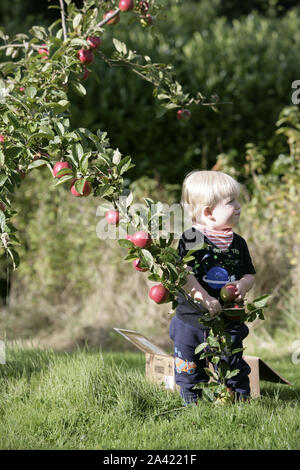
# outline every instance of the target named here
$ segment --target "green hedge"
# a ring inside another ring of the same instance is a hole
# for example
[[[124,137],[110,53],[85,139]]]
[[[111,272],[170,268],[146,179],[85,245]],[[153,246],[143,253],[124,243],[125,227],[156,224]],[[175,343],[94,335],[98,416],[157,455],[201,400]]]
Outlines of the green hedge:
[[[291,83],[300,76],[300,66],[298,60],[300,19],[296,11],[291,11],[282,18],[268,18],[256,14],[228,23],[225,18],[212,18],[212,8],[207,2],[191,3],[188,9],[185,1],[185,6],[174,6],[165,22],[161,21],[158,26],[162,31],[158,45],[150,33],[131,26],[129,31],[122,21],[119,28],[106,31],[103,43],[104,52],[110,52],[111,37],[115,36],[122,40],[128,39],[132,48],[152,55],[155,60],[174,63],[180,80],[184,85],[185,90],[194,92],[201,90],[206,97],[216,92],[222,100],[233,103],[220,105],[218,114],[206,107],[193,107],[192,118],[188,123],[177,122],[174,110],[159,119],[155,117],[158,105],[152,96],[152,86],[124,68],[110,68],[102,62],[96,64],[88,86],[88,97],[75,99],[73,107],[73,121],[75,126],[81,125],[108,130],[113,145],[120,148],[122,153],[132,155],[137,166],[131,172],[132,180],[144,173],[149,176],[161,175],[162,180],[172,182],[182,181],[184,174],[194,168],[212,168],[219,153],[235,149],[239,154],[239,163],[244,162],[244,147],[246,142],[252,141],[266,148],[268,165],[286,148],[280,136],[274,138],[275,122],[282,107],[291,104]]]

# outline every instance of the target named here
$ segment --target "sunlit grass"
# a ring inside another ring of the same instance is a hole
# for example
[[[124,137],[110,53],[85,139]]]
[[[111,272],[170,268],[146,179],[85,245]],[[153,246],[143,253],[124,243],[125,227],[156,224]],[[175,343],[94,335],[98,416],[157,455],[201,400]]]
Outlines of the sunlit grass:
[[[289,355],[280,359],[263,358],[293,383],[292,387],[261,382],[262,396],[249,404],[223,405],[218,406],[203,402],[183,409],[180,396],[148,382],[144,374],[144,355],[139,353],[104,353],[99,350],[79,349],[69,354],[62,354],[36,349],[23,349],[14,347],[7,350],[7,363],[0,366],[0,385],[1,393],[0,416],[0,449],[242,449],[300,449],[300,412],[299,403],[300,393],[299,366],[292,365]],[[168,414],[162,412],[181,408]]]

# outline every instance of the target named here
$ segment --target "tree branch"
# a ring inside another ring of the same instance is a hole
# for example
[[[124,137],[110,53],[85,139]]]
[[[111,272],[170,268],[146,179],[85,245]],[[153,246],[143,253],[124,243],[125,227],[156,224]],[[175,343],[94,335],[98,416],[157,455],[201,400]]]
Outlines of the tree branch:
[[[104,26],[106,23],[119,14],[120,10],[118,7],[112,14],[108,16],[103,20],[96,25],[96,29],[97,28]]]
[[[60,4],[61,15],[62,25],[64,40],[65,42],[67,39],[67,35],[66,22],[65,17],[64,4],[63,0],[59,0]]]

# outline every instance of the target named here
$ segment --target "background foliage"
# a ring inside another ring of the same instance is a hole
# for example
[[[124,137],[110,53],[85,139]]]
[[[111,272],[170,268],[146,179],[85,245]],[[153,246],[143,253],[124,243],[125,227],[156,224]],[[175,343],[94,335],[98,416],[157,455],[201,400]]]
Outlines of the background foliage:
[[[269,332],[285,326],[297,333],[299,325],[295,310],[299,302],[299,269],[297,265],[300,243],[297,237],[299,197],[299,113],[297,107],[291,107],[291,83],[300,77],[298,55],[300,18],[296,2],[254,1],[249,9],[249,2],[211,0],[170,3],[168,15],[156,19],[155,27],[142,32],[122,19],[117,28],[107,31],[102,47],[105,51],[112,48],[111,37],[125,40],[132,49],[152,54],[153,60],[173,63],[181,83],[192,93],[200,89],[207,96],[214,92],[223,100],[232,103],[220,105],[218,114],[205,107],[193,108],[190,122],[178,122],[172,110],[160,118],[156,118],[157,106],[152,95],[152,87],[124,68],[108,67],[103,61],[96,64],[87,84],[87,97],[72,96],[73,126],[107,130],[113,147],[119,148],[123,155],[131,155],[136,167],[129,171],[130,183],[136,198],[148,197],[168,203],[179,202],[181,184],[185,174],[193,169],[221,169],[235,176],[245,185],[243,217],[236,231],[247,239],[257,272],[254,294],[274,290],[274,299],[267,328]],[[8,337],[38,338],[58,347],[70,347],[76,341],[112,344],[111,326],[130,327],[157,334],[158,329],[167,335],[169,305],[158,307],[147,298],[149,283],[141,273],[134,272],[130,264],[119,263],[125,252],[112,240],[99,240],[96,234],[97,199],[73,200],[62,186],[54,189],[48,171],[32,171],[22,184],[16,196],[19,213],[15,223],[20,231],[22,264],[16,273],[11,273],[6,258],[2,256],[0,285],[2,296],[1,322]],[[1,21],[9,32],[24,32],[33,24],[49,24],[57,14],[57,10],[47,10],[48,2],[14,1],[14,10],[8,0],[2,0],[0,9]],[[276,133],[276,125],[281,112],[286,129],[285,133]]]

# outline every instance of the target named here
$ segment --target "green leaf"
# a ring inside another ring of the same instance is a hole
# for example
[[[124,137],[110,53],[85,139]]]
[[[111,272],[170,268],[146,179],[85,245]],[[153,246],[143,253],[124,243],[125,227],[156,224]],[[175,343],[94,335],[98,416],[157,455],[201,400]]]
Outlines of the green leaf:
[[[4,232],[5,232],[5,229],[6,219],[5,215],[3,211],[0,211],[0,223],[1,231]]]
[[[75,38],[70,41],[70,45],[73,46],[86,47],[87,45],[87,44],[86,40],[84,40],[79,38]]]
[[[161,281],[161,277],[157,274],[152,273],[152,274],[148,276],[148,280],[156,282],[160,282]]]
[[[83,192],[83,189],[86,181],[87,180],[83,178],[78,180],[75,183],[75,190],[81,194],[82,196]]]
[[[28,139],[28,141],[45,139],[51,139],[55,136],[54,135],[53,133],[37,132],[32,134],[31,135]]]
[[[112,38],[114,39],[112,40],[116,50],[121,54],[126,55],[127,53],[127,47],[125,43],[123,43],[117,39],[116,38]]]
[[[211,362],[216,365],[220,362],[220,357],[216,356],[215,356],[213,358],[212,356]]]
[[[131,158],[130,156],[126,156],[121,160],[117,166],[118,173],[121,175],[131,167],[135,166],[136,165],[131,166]]]
[[[84,154],[81,159],[79,165],[80,168],[83,173],[87,173],[86,172],[88,169],[89,159],[91,156],[91,152]]]
[[[152,254],[147,250],[145,249],[141,249],[140,251],[139,249],[140,257],[140,258],[143,263],[144,264],[149,267],[150,270],[153,266],[154,262]]]
[[[219,350],[220,346],[220,345],[217,339],[214,337],[210,335],[207,338],[208,343],[211,347],[218,348]]]
[[[171,282],[175,282],[176,281],[178,277],[178,273],[175,266],[171,263],[170,262],[166,262],[166,266],[170,275],[170,278]]]
[[[79,163],[82,157],[83,157],[84,153],[82,146],[80,143],[77,143],[72,145],[72,154],[75,159],[76,159]]]
[[[82,20],[83,16],[81,13],[78,13],[73,19],[73,28],[76,29],[78,27]]]
[[[44,165],[47,163],[46,161],[42,159],[39,159],[32,162],[32,163],[28,165],[28,169],[31,169],[43,166]]]
[[[232,371],[227,371],[226,376],[225,374],[225,379],[229,379],[235,376],[240,372],[238,371],[240,370],[236,369]]]
[[[252,305],[253,305],[257,308],[262,308],[266,307],[269,300],[271,296],[269,295],[264,295],[262,296],[257,298],[252,301]]]
[[[113,187],[109,185],[104,185],[97,188],[97,195],[100,197],[105,197],[114,193],[115,190],[114,187]]]
[[[87,92],[85,87],[83,86],[81,82],[74,80],[73,80],[69,82],[71,86],[72,89],[80,96],[85,96]]]
[[[0,164],[1,166],[4,165],[5,161],[5,155],[1,148],[0,149]]]
[[[37,89],[35,87],[31,86],[27,88],[26,87],[25,93],[29,98],[33,98],[35,97],[37,93]]]
[[[196,258],[193,256],[186,256],[181,260],[185,263],[189,263],[188,262],[193,260]]]
[[[4,185],[8,178],[8,176],[4,174],[0,174],[0,187]]]
[[[72,175],[65,175],[58,179],[58,180],[55,184],[55,186],[59,186],[59,185],[63,184],[68,181],[70,181],[75,177]]]
[[[244,350],[246,348],[237,348],[231,351],[232,355]]]
[[[207,374],[211,377],[215,379],[217,382],[219,379],[219,377],[217,373],[213,371],[208,368],[205,367],[204,369]]]
[[[132,242],[129,241],[131,240],[121,239],[119,240],[118,241],[119,245],[124,248],[132,248],[133,246]],[[136,255],[135,258],[133,259],[136,259]]]
[[[195,354],[197,354],[203,350],[204,349],[205,349],[208,344],[209,343],[206,342],[202,343],[195,348]]]
[[[47,34],[45,28],[38,26],[32,26],[32,29],[31,27],[30,31],[33,35],[39,39],[44,40],[45,37],[47,37]]]
[[[115,165],[118,165],[120,163],[121,159],[121,154],[117,148],[114,152],[113,156],[112,161]]]

